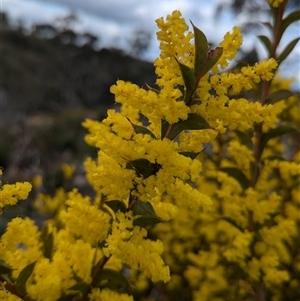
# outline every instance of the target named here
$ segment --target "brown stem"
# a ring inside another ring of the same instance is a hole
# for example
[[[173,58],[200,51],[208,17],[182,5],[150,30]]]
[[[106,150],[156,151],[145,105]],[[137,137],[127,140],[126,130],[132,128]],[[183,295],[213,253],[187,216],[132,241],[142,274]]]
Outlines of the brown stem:
[[[95,269],[92,276],[92,281],[90,286],[86,293],[83,296],[81,300],[83,301],[87,300],[87,297],[91,290],[96,284],[97,277],[99,274],[103,269],[105,265],[109,259],[109,257],[103,256],[98,262],[95,267]]]
[[[92,276],[92,284],[91,282],[92,288],[95,284],[95,282],[98,275],[102,270],[109,259],[109,257],[103,256],[98,262],[95,268],[95,270]]]
[[[255,132],[256,134],[256,138],[254,146],[254,160],[255,158],[252,174],[250,181],[250,187],[254,188],[257,182],[259,175],[260,162],[261,152],[261,147],[263,131],[263,122],[257,125]],[[285,2],[275,11],[273,15],[274,19],[273,36],[272,48],[270,52],[270,57],[276,58],[276,52],[278,45],[280,41],[280,30],[282,26],[283,15],[285,10],[285,6],[287,1],[283,1]],[[253,292],[253,296],[256,301],[265,301],[265,290],[263,285],[264,284],[260,283],[254,287]],[[265,105],[267,98],[270,93],[271,81],[263,81],[260,101],[261,105]],[[248,212],[248,230],[252,232],[255,230],[255,222],[253,217],[253,213],[250,209]]]
[[[273,35],[273,40],[271,52],[271,57],[274,57],[276,60],[276,52],[278,45],[280,41],[280,29],[282,24],[283,16],[285,10],[285,6],[287,1],[286,1],[281,5],[279,6],[277,14],[275,21]]]
[[[171,124],[169,127],[165,136],[167,139],[169,137],[171,133],[174,126],[174,124]]]
[[[130,204],[129,205],[127,209],[127,212],[129,212],[133,206],[138,200],[138,197],[134,197],[134,198]]]

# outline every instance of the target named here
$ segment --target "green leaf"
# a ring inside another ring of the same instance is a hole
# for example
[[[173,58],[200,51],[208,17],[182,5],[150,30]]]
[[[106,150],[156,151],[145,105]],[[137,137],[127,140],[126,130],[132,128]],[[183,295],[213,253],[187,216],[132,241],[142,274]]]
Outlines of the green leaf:
[[[283,61],[284,61],[294,48],[300,39],[300,37],[299,37],[295,39],[288,44],[279,56],[278,59],[280,65]]]
[[[195,113],[191,113],[187,116],[189,117],[185,120],[179,120],[177,123],[173,124],[173,128],[168,137],[172,141],[181,131],[186,130],[195,130],[208,129],[212,128],[210,126],[203,117]]]
[[[49,233],[49,235],[47,237],[46,241],[44,243],[44,257],[47,258],[51,259],[52,257],[54,241],[54,238],[53,233]]]
[[[42,232],[41,239],[43,243],[43,253],[45,258],[51,259],[52,257],[53,248],[54,240],[53,233],[49,233],[49,229],[47,225],[43,230]]]
[[[138,226],[142,228],[145,228],[153,226],[157,224],[158,223],[162,222],[163,220],[160,219],[160,218],[152,216],[142,216],[135,219],[134,218],[133,224],[134,226]]]
[[[261,142],[258,156],[260,157],[269,140],[273,138],[275,138],[281,136],[285,134],[293,133],[297,132],[297,130],[290,126],[286,125],[282,125],[274,129],[269,130],[267,133],[263,133],[261,138]]]
[[[249,181],[241,170],[237,168],[233,168],[230,167],[226,168],[221,168],[220,170],[226,173],[231,177],[235,179],[240,183],[241,187],[245,190],[249,187]]]
[[[192,96],[196,89],[196,79],[193,70],[187,66],[181,63],[176,59],[177,62],[180,68],[182,77],[184,81],[185,88],[186,88],[185,92],[185,96],[184,99],[185,103],[189,103]]]
[[[191,22],[191,23],[193,27],[194,34],[195,52],[194,71],[195,76],[196,78],[200,75],[206,61],[208,51],[209,47],[205,34],[200,30]]]
[[[126,168],[127,169],[131,169],[135,170],[138,176],[143,176],[144,178],[148,178],[149,176],[154,175],[158,172],[161,167],[162,166],[156,163],[151,163],[146,159],[136,159],[138,160],[134,160],[127,163]]]
[[[281,90],[279,90],[269,95],[266,100],[268,103],[273,104],[280,100],[289,98],[289,97],[294,95],[294,93],[289,90],[283,89]]]
[[[150,202],[137,201],[132,207],[132,210],[135,216],[136,215],[149,216],[156,217],[156,214],[153,208],[153,207]]]
[[[108,288],[114,290],[122,288],[126,288],[130,285],[127,279],[120,271],[112,269],[107,268],[100,271],[100,272],[96,277],[94,282],[96,287],[104,288],[102,287]]]
[[[194,159],[202,152],[179,152],[179,154],[184,156],[187,157],[192,158],[190,159]]]
[[[234,131],[237,136],[242,144],[246,146],[250,149],[252,150],[253,148],[253,144],[251,140],[248,135],[243,132],[236,130]]]
[[[126,212],[126,204],[125,206],[124,202],[117,200],[110,200],[112,201],[107,201],[104,203],[116,213],[118,211],[120,211],[124,213]]]
[[[78,291],[82,293],[84,295],[88,292],[89,288],[90,285],[87,283],[83,281],[81,281],[74,284],[74,285],[69,288],[69,290],[73,290]]]
[[[138,125],[137,125],[133,123],[127,118],[129,122],[130,122],[133,127],[136,134],[139,134],[140,133],[144,135],[146,134],[150,135],[153,139],[156,139],[155,135],[148,129],[145,127]]]
[[[272,160],[284,161],[284,158],[282,156],[278,155],[271,155],[273,156],[268,156],[263,158],[264,163],[266,161],[274,161]]]
[[[161,122],[161,139],[163,139],[166,135],[170,125],[167,121],[162,119]]]
[[[34,269],[36,262],[36,261],[26,266],[20,273],[16,281],[16,286],[18,291],[23,295],[27,294],[26,293],[26,284]]]
[[[223,53],[223,48],[221,47],[217,47],[209,53],[207,58],[207,62],[204,67],[201,73],[203,77],[203,75],[204,75],[215,66],[221,57]]]
[[[13,269],[9,267],[1,260],[0,263],[0,275],[5,274],[7,274],[11,272],[12,270],[13,272]]]
[[[300,20],[300,10],[298,10],[291,13],[286,17],[283,20],[280,29],[279,37],[279,41],[280,41],[283,34],[289,25],[296,21]]]
[[[74,298],[79,294],[66,294],[68,295],[64,295],[60,297],[57,301],[70,301],[74,300]]]
[[[258,37],[265,47],[268,52],[269,56],[271,53],[272,45],[270,39],[267,37],[263,35],[259,35]]]

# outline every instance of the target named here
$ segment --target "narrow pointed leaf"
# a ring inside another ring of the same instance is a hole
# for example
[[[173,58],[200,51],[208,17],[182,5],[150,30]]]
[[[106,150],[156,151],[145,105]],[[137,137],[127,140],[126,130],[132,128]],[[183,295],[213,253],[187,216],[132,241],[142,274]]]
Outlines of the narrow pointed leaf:
[[[201,72],[206,61],[208,51],[209,47],[206,36],[205,36],[203,32],[199,29],[191,22],[193,27],[194,34],[195,52],[194,71],[195,77],[197,78]]]
[[[272,46],[271,42],[269,38],[263,35],[259,35],[258,37],[259,39],[263,44],[268,52],[269,56],[270,55]]]
[[[217,63],[221,57],[223,53],[223,48],[221,47],[217,47],[208,54],[207,62],[206,63],[201,73],[203,77],[203,75],[204,75],[212,69]]]
[[[300,37],[299,37],[295,39],[289,43],[279,56],[278,59],[280,65],[288,56],[294,48],[300,39]]]
[[[110,208],[116,213],[116,212],[120,211],[124,213],[126,212],[126,206],[122,201],[116,200],[112,200],[110,201],[106,201],[105,204]]]
[[[152,216],[142,216],[135,219],[134,218],[133,225],[135,226],[142,227],[140,228],[145,228],[153,226],[157,224],[158,223],[162,222],[163,220],[160,219],[160,218]]]
[[[133,127],[136,134],[139,134],[140,133],[144,135],[146,134],[150,135],[153,139],[156,139],[155,135],[148,129],[145,127],[138,125],[137,125],[133,123],[127,118],[129,122],[130,122]]]
[[[230,167],[226,168],[221,168],[220,170],[226,173],[231,177],[232,177],[237,180],[243,189],[246,190],[249,186],[249,181],[241,170],[237,168],[233,168]]]
[[[268,103],[273,104],[280,100],[289,98],[289,97],[294,95],[294,93],[289,90],[283,89],[281,90],[279,90],[269,95],[266,100]]]
[[[298,10],[293,12],[283,19],[282,24],[280,28],[280,32],[279,41],[280,41],[283,34],[290,24],[299,20],[300,20],[300,10]]]
[[[260,157],[265,147],[270,139],[278,137],[284,135],[284,134],[293,133],[297,132],[297,130],[291,126],[283,125],[273,129],[269,130],[268,132],[263,134],[261,138],[261,142],[259,152],[259,157]]]
[[[195,113],[192,113],[188,115],[188,119],[184,120],[180,120],[176,123],[174,124],[171,132],[169,136],[167,137],[171,140],[173,140],[181,131],[186,130],[196,130],[207,129],[211,128],[210,126],[203,117]]]
[[[53,233],[49,233],[44,243],[44,257],[50,259],[52,258],[53,248],[54,242],[54,238]]]
[[[263,158],[263,161],[274,161],[272,160],[284,161],[284,158],[282,156],[278,155],[271,155],[273,156],[268,156]]]
[[[201,152],[179,152],[179,154],[184,156],[187,157],[192,158],[190,159],[195,159],[200,153]]]
[[[52,258],[53,248],[54,239],[53,234],[49,232],[49,227],[47,226],[45,227],[44,227],[42,232],[41,239],[43,243],[43,253],[46,258],[50,259]]]
[[[134,214],[134,215],[138,215],[147,216],[157,217],[152,205],[151,204],[150,202],[137,201],[132,207],[132,210]]]
[[[26,294],[26,284],[34,269],[36,262],[36,261],[26,266],[20,273],[16,281],[16,286],[19,292],[24,295]]]
[[[187,104],[195,91],[196,89],[196,79],[193,70],[187,66],[181,63],[176,59],[177,62],[180,68],[182,77],[184,82],[185,88],[185,95],[184,100]]]

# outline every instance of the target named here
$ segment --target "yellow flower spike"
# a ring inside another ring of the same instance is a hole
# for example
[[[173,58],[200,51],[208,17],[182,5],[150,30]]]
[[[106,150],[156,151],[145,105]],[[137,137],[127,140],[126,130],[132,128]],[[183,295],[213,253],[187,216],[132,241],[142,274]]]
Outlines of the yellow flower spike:
[[[163,250],[163,244],[159,241],[151,241],[145,238],[147,233],[145,229],[133,226],[133,216],[131,212],[126,213],[116,212],[116,218],[113,223],[112,228],[112,232],[106,240],[106,247],[103,249],[104,255],[109,256],[114,255],[133,268],[141,270],[155,282],[161,280],[165,282],[169,281],[169,268],[164,263],[160,256]]]
[[[16,204],[19,200],[25,200],[28,196],[28,195],[32,188],[32,185],[28,182],[18,182],[14,184],[5,184],[1,187],[0,188],[0,209],[8,205],[12,206]]]
[[[235,57],[238,50],[242,44],[243,40],[241,32],[241,29],[237,27],[234,27],[232,31],[233,32],[227,32],[224,36],[224,40],[218,45],[223,48],[223,53],[221,58],[218,63],[221,67],[223,69],[227,67],[229,62],[230,61]],[[218,70],[216,66],[213,70],[215,72]]]
[[[52,301],[58,300],[61,295],[62,283],[61,279],[58,275],[56,270],[53,265],[48,258],[43,258],[37,262],[36,266],[30,281],[27,285],[27,289],[29,296],[35,300],[39,300]]]
[[[41,175],[35,175],[32,179],[32,186],[36,189],[38,189],[42,187],[43,183],[43,179]]]
[[[75,164],[73,164],[63,163],[61,167],[61,168],[63,172],[64,178],[65,180],[69,180],[73,175],[75,171],[76,167]]]
[[[108,233],[110,226],[110,215],[107,213],[98,209],[96,206],[92,205],[89,197],[84,197],[75,190],[69,193],[69,198],[67,202],[66,202],[69,207],[66,211],[62,211],[60,215],[60,219],[65,225],[69,232],[73,234],[75,238],[76,237],[82,237],[83,240],[90,243],[90,244],[95,245],[99,242],[102,242],[106,237]]]
[[[67,192],[61,187],[55,191],[55,195],[52,197],[46,194],[42,194],[42,193],[38,194],[34,201],[33,205],[35,209],[42,213],[48,213],[55,214],[59,212],[65,208],[65,204],[67,197]]]
[[[42,257],[40,236],[41,234],[36,226],[33,221],[28,218],[23,219],[18,217],[10,221],[7,226],[6,232],[2,236],[0,240],[0,249],[1,247],[0,255],[1,259],[5,261],[10,267],[14,269],[12,273],[14,277],[17,277],[23,268]]]
[[[111,290],[107,289],[100,290],[99,288],[94,288],[89,295],[89,300],[92,301],[100,301],[98,300],[105,301],[110,301],[114,300],[119,301],[133,301],[133,297],[123,293],[121,294]]]
[[[256,63],[255,62],[254,70],[255,72],[262,80],[269,81],[274,77],[274,72],[277,68],[278,64],[274,58],[269,58],[271,59],[260,61],[262,62]]]

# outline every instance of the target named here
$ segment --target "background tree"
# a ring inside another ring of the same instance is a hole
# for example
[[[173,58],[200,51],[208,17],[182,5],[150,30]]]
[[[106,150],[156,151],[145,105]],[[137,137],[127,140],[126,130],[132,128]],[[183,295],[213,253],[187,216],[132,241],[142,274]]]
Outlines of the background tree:
[[[147,51],[150,45],[151,41],[151,33],[144,29],[136,29],[133,33],[131,38],[128,41],[130,48],[130,54],[135,57],[140,58],[141,58],[143,54]]]

